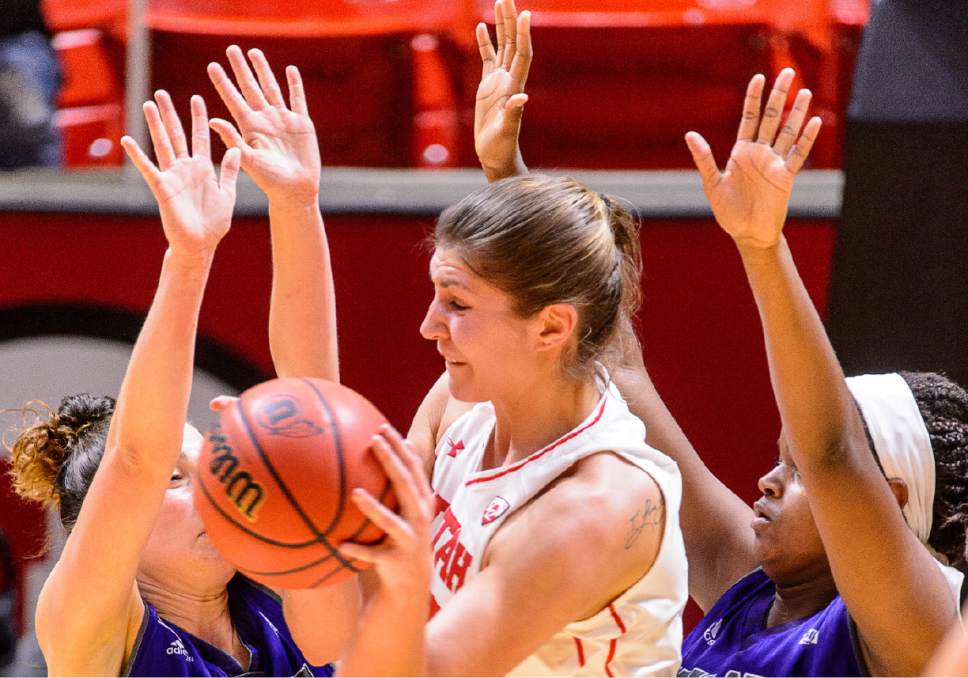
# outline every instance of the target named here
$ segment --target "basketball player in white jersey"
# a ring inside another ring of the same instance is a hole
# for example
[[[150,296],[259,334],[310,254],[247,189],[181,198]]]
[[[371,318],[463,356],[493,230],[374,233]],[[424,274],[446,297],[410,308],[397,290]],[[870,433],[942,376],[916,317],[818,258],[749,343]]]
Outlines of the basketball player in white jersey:
[[[640,263],[637,231],[627,211],[571,180],[527,177],[497,184],[462,201],[441,216],[430,273],[436,293],[420,330],[445,357],[446,370],[417,413],[407,442],[391,429],[374,442],[374,452],[389,472],[401,504],[400,516],[381,510],[364,491],[353,493],[354,500],[390,537],[378,548],[344,544],[345,555],[373,562],[376,570],[361,576],[362,597],[342,587],[329,596],[346,614],[327,616],[314,630],[293,624],[293,637],[312,632],[341,636],[340,622],[356,629],[339,666],[339,673],[372,675],[557,674],[566,675],[673,674],[678,666],[687,568],[678,517],[681,488],[676,464],[643,443],[644,429],[612,387],[604,364],[621,355],[614,340],[637,306]],[[518,16],[512,2],[501,0],[495,7],[499,50],[495,52],[482,25],[477,31],[484,68],[474,131],[478,150],[489,179],[523,167],[516,145],[524,85],[530,63],[530,14]],[[247,113],[230,81],[212,73],[222,98],[236,101],[236,122],[242,124]],[[257,84],[240,62],[236,75],[251,107]],[[218,125],[228,145],[241,145],[245,137]],[[317,663],[334,657],[306,656]],[[286,257],[276,257],[277,273]]]
[[[682,611],[686,598],[686,560],[678,519],[681,484],[675,463],[643,443],[644,428],[611,385],[606,365],[621,354],[615,340],[637,307],[641,261],[637,229],[630,215],[612,201],[569,179],[531,176],[496,182],[445,211],[436,226],[430,272],[435,294],[420,329],[445,360],[446,373],[425,398],[406,441],[391,432],[373,448],[392,476],[402,509],[399,516],[382,509],[363,491],[354,492],[354,500],[390,537],[379,547],[344,544],[345,555],[374,563],[377,578],[363,606],[356,632],[337,670],[345,674],[484,675],[672,675],[679,665]],[[513,149],[511,164],[522,166],[516,144],[524,82],[530,61],[530,16],[506,1],[495,6],[499,51],[495,52],[483,27],[477,29],[484,66],[475,127],[478,149],[489,177],[505,169],[487,164],[495,144]]]

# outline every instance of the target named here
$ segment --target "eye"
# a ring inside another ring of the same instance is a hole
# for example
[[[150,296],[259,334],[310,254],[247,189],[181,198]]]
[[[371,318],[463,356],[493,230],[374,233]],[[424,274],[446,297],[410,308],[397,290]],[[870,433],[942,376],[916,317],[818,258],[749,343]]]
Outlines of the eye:
[[[458,312],[467,311],[470,307],[461,304],[454,300],[450,300],[448,304],[450,308]]]
[[[186,477],[181,471],[177,470],[172,473],[170,479],[170,483],[175,484],[181,482]]]

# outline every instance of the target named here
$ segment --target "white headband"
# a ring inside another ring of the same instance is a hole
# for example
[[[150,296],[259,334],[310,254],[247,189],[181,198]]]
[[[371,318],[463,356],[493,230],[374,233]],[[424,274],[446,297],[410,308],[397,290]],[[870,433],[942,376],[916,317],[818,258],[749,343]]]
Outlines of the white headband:
[[[874,450],[887,478],[900,478],[908,486],[908,501],[902,511],[907,523],[917,537],[934,557],[953,594],[960,613],[960,594],[964,577],[962,573],[947,563],[947,559],[928,544],[933,518],[933,504],[935,489],[935,462],[928,432],[913,395],[906,381],[899,374],[866,375],[847,378],[847,384],[861,411],[874,445]]]
[[[935,462],[928,432],[913,395],[905,380],[897,373],[851,377],[845,380],[860,409],[873,442],[875,452],[887,478],[899,478],[907,484],[908,500],[903,512],[906,521],[921,542],[927,544],[932,525],[935,484]]]

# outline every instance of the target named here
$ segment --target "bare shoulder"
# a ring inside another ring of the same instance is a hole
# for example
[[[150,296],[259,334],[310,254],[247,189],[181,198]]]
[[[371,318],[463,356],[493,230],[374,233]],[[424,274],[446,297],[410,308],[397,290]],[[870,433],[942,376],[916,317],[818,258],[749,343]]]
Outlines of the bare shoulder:
[[[434,453],[440,438],[455,420],[473,407],[473,403],[466,403],[455,399],[450,395],[448,374],[444,372],[437,380],[427,394],[416,412],[407,436],[422,457],[428,470],[433,467]]]
[[[520,558],[523,552],[534,558],[552,558],[568,570],[570,581],[588,593],[587,600],[596,601],[585,610],[588,617],[605,606],[648,572],[658,556],[665,523],[665,503],[660,487],[648,473],[612,453],[602,452],[583,458],[562,475],[528,505],[511,516],[489,545],[484,565],[493,560],[509,557]]]

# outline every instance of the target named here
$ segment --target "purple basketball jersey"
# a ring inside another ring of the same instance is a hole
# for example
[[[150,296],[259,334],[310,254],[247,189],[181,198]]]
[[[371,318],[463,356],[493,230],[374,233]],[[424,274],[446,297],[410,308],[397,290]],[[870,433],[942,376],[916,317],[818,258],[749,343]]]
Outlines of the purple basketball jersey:
[[[316,667],[309,664],[296,646],[284,621],[281,603],[273,593],[241,576],[236,576],[228,585],[230,615],[240,638],[251,653],[250,665],[244,668],[230,655],[159,617],[156,609],[146,603],[144,619],[131,655],[122,675],[127,676],[234,676],[242,674],[272,676],[332,676],[333,666]]]
[[[684,641],[682,649],[682,666],[678,676],[868,676],[856,639],[856,630],[841,597],[837,597],[824,608],[810,616],[766,629],[766,619],[775,595],[775,584],[758,568],[734,584],[715,604]]]

